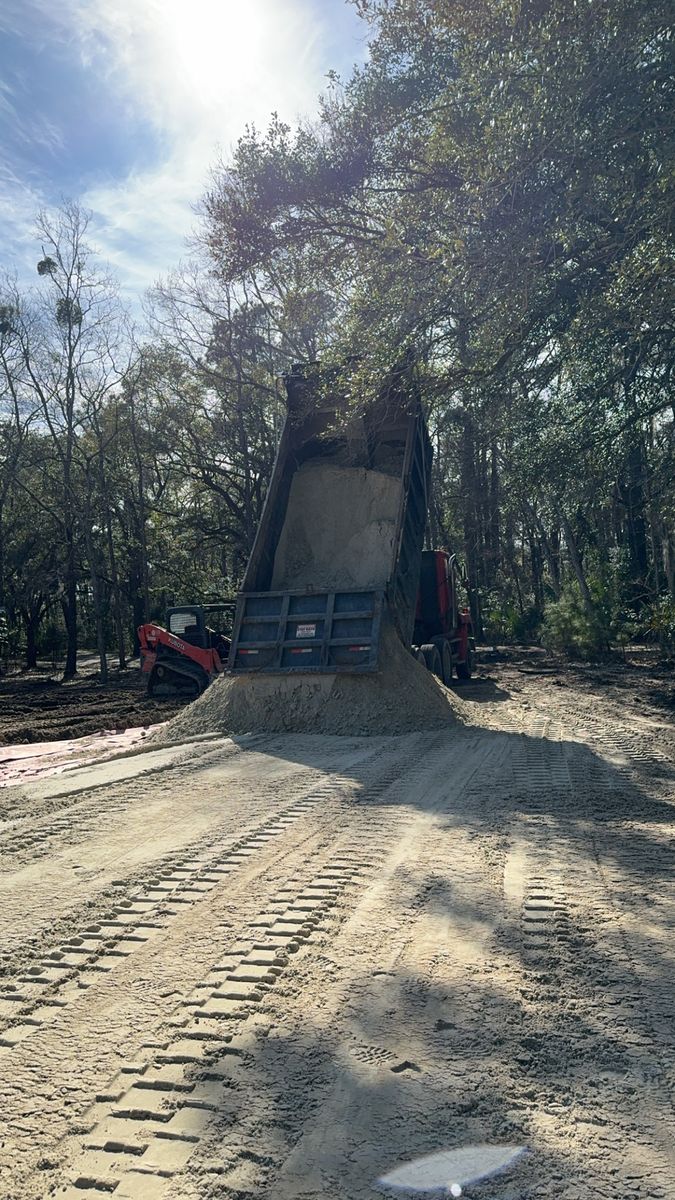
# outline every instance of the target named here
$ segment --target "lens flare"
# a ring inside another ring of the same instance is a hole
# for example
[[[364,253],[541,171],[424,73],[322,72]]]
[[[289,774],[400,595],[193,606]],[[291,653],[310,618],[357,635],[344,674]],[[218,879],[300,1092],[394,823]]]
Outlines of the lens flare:
[[[524,1153],[524,1147],[479,1145],[461,1147],[426,1156],[400,1166],[378,1179],[377,1183],[380,1188],[417,1194],[436,1192],[451,1196],[454,1200],[462,1195],[462,1187],[480,1181],[508,1168]]]

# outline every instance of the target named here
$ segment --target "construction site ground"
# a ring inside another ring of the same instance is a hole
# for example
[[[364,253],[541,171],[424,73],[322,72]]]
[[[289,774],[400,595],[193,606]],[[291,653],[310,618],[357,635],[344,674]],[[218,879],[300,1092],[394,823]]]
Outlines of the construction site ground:
[[[19,744],[29,744],[76,737],[106,729],[112,730],[152,724],[166,720],[180,708],[182,702],[174,697],[146,697],[146,679],[141,677],[137,661],[123,672],[111,666],[108,685],[100,683],[98,658],[92,655],[81,655],[76,678],[64,683],[59,670],[44,662],[36,671],[0,673],[0,747]]]
[[[173,696],[149,697],[136,661],[126,672],[110,667],[108,683],[102,686],[98,672],[98,659],[93,655],[80,656],[77,677],[62,684],[60,672],[45,662],[35,671],[0,673],[0,746],[47,742],[56,738],[77,738],[83,734],[132,726],[155,725],[157,721],[165,721],[181,708],[181,701]]]
[[[469,723],[395,738],[289,734],[220,736],[140,752],[0,791],[0,1195],[3,1199],[120,1200],[365,1200],[384,1188],[377,1181],[402,1163],[467,1146],[511,1146],[525,1151],[504,1173],[474,1183],[448,1178],[435,1194],[495,1200],[668,1200],[675,1195],[673,962],[675,766],[672,672],[645,657],[603,667],[555,665],[537,652],[485,659],[479,678],[459,691]]]

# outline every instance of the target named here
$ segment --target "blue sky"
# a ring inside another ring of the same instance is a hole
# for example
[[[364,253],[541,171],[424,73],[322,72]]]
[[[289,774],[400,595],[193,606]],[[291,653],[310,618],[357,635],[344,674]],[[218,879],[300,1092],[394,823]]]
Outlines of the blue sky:
[[[365,27],[343,0],[0,0],[0,267],[32,275],[36,258],[32,221],[37,208],[57,204],[62,197],[78,199],[95,214],[89,236],[117,274],[128,297],[135,300],[155,278],[177,264],[195,219],[190,206],[198,201],[219,151],[226,155],[249,121],[263,128],[272,110],[291,123],[313,114],[329,68],[347,76],[353,63],[365,57]]]

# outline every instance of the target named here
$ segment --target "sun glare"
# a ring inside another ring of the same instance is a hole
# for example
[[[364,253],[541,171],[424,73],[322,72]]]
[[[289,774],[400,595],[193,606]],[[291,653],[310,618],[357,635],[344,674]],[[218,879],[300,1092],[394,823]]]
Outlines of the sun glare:
[[[195,100],[204,105],[213,104],[248,82],[254,85],[257,72],[264,68],[266,30],[265,9],[269,7],[265,0],[249,0],[244,4],[234,0],[164,0],[157,10],[156,34],[164,52],[174,64],[179,91],[184,91],[187,85]]]
[[[208,143],[242,130],[246,122],[265,122],[275,109],[291,117],[313,105],[319,80],[316,75],[316,51],[323,20],[308,0],[114,0],[79,0],[83,6],[83,57],[92,63],[98,53],[98,67],[115,80],[133,109],[142,112],[170,141],[179,138]]]

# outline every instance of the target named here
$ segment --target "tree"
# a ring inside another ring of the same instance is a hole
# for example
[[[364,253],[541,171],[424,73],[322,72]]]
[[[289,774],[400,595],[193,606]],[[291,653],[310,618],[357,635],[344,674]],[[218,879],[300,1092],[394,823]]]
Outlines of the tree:
[[[352,391],[366,396],[405,347],[419,359],[433,421],[458,433],[449,440],[462,513],[464,550],[478,591],[474,614],[480,624],[480,596],[503,582],[506,564],[523,609],[522,583],[514,568],[516,554],[530,546],[533,600],[545,597],[541,565],[547,563],[549,588],[560,590],[560,539],[589,618],[597,608],[583,555],[602,565],[611,550],[606,514],[618,493],[624,513],[612,538],[628,538],[635,586],[660,556],[656,541],[671,545],[668,514],[649,511],[652,486],[647,437],[651,421],[667,419],[672,358],[671,295],[672,125],[669,115],[668,13],[665,6],[618,0],[602,5],[461,4],[424,0],[402,4],[365,0],[357,6],[373,27],[370,62],[324,100],[319,125],[294,134],[276,119],[264,135],[249,131],[205,197],[205,242],[222,277],[246,287],[271,288],[289,261],[310,254],[341,315],[327,342],[336,358],[350,363]],[[520,494],[519,510],[501,533],[500,496]],[[578,486],[590,458],[604,497]],[[537,436],[551,447],[552,460],[537,451]],[[603,536],[588,533],[597,520]]]
[[[50,485],[40,498],[23,486],[27,499],[57,522],[59,529],[60,592],[67,638],[65,677],[70,678],[76,671],[78,634],[77,591],[80,566],[78,559],[78,535],[83,538],[87,550],[91,552],[92,517],[81,458],[79,436],[95,417],[124,374],[126,349],[122,316],[112,279],[96,265],[94,255],[85,242],[89,216],[75,204],[67,204],[54,216],[42,212],[37,219],[37,230],[43,253],[37,268],[42,287],[23,297],[14,284],[6,287],[3,306],[13,314],[8,335],[12,354],[2,357],[5,385],[35,411],[44,435],[44,469]],[[102,606],[96,603],[96,618],[102,674],[107,674]],[[97,569],[90,552],[89,565],[95,597],[99,594]]]

